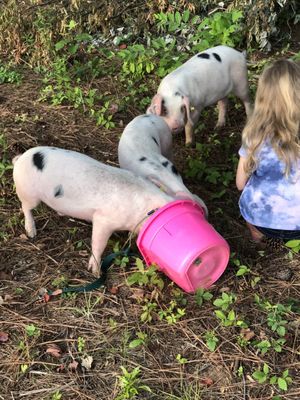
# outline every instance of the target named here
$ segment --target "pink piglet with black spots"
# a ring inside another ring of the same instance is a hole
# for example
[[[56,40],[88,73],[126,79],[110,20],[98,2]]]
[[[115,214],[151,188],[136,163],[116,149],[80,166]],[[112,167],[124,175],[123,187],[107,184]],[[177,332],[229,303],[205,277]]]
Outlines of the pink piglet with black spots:
[[[158,88],[157,93],[153,98],[147,112],[163,117],[170,128],[174,132],[179,131],[185,128],[186,145],[192,145],[195,143],[194,130],[194,125],[198,122],[202,109],[218,102],[219,112],[217,127],[225,125],[226,110],[227,104],[227,97],[231,92],[241,99],[244,105],[248,117],[252,113],[252,108],[249,97],[249,93],[247,73],[247,67],[245,53],[240,52],[230,47],[222,45],[208,49],[194,56],[179,67],[164,77],[161,82]]]
[[[99,275],[99,268],[102,254],[113,231],[133,231],[138,232],[148,212],[154,209],[161,207],[175,199],[163,192],[149,181],[137,175],[130,171],[106,165],[80,153],[53,147],[32,147],[23,154],[14,158],[13,176],[17,194],[21,202],[25,220],[25,228],[27,235],[31,238],[36,237],[36,228],[32,211],[42,201],[60,214],[92,222],[92,254],[89,261],[88,267],[95,275]]]

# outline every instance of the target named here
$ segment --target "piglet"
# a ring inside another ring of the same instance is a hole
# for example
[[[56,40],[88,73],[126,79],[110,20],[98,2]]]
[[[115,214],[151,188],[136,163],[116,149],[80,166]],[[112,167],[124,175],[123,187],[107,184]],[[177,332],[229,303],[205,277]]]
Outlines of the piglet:
[[[36,229],[32,211],[42,201],[60,214],[92,222],[92,254],[87,268],[97,275],[102,254],[112,233],[121,230],[138,232],[148,212],[162,206],[175,199],[162,191],[150,182],[136,175],[129,171],[106,165],[80,153],[53,147],[36,147],[30,149],[23,154],[14,158],[13,176],[17,194],[22,204],[25,220],[25,229],[28,236],[32,238],[36,236]]]
[[[232,92],[241,99],[245,107],[247,116],[249,116],[252,110],[249,98],[249,94],[247,74],[247,68],[245,54],[227,46],[222,45],[209,49],[194,56],[181,66],[170,73],[163,78],[147,112],[158,115],[163,117],[172,131],[176,132],[182,130],[185,126],[186,145],[193,145],[195,141],[194,134],[194,126],[199,120],[200,113],[204,107],[214,104],[218,101],[219,113],[217,127],[221,127],[225,124],[225,120],[228,94]]]
[[[184,184],[181,176],[172,162],[172,132],[163,118],[155,115],[145,114],[134,118],[125,128],[121,136],[118,147],[118,157],[120,167],[131,171],[144,177],[152,182],[170,195],[182,198],[188,198],[198,202],[205,211],[207,216],[207,208],[203,201],[197,196],[192,194]]]

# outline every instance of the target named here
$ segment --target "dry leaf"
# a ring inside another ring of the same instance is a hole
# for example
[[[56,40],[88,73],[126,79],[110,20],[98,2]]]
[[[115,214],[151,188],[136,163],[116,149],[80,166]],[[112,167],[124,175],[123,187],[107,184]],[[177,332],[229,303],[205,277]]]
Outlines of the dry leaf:
[[[142,300],[144,297],[145,293],[144,289],[138,288],[134,288],[136,289],[132,289],[132,295],[131,293],[130,298],[132,298],[136,300]]]
[[[90,253],[86,250],[80,250],[78,253],[79,255],[83,257],[87,257],[89,254]]]
[[[8,337],[9,338],[7,333],[0,331],[0,343],[4,343],[8,341]]]
[[[88,356],[81,358],[81,365],[88,370],[90,370],[92,368],[93,358],[92,356]]]
[[[58,372],[63,372],[65,370],[65,366],[66,365],[62,364],[58,366],[56,370]]]
[[[55,358],[60,358],[62,355],[62,351],[60,347],[54,343],[48,346],[46,352]]]
[[[76,368],[77,370],[79,364],[78,363],[76,360],[74,360],[68,365],[68,369],[72,371],[76,371]]]
[[[201,384],[208,386],[210,386],[214,383],[212,379],[208,377],[206,378],[201,378]]]
[[[30,239],[26,236],[27,235],[23,233],[21,234],[20,234],[19,238],[23,241],[27,241]]]
[[[243,338],[244,339],[248,341],[252,339],[255,335],[255,333],[248,328],[242,328],[241,330],[241,334]]]
[[[119,291],[119,287],[110,287],[112,288],[108,288],[108,291],[112,294],[117,294]]]

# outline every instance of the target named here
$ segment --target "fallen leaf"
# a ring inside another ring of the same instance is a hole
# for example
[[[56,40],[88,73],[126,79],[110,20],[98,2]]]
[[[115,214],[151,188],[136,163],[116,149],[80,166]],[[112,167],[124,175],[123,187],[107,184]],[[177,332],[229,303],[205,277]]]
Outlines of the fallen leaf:
[[[4,343],[8,341],[8,337],[9,338],[7,333],[0,331],[0,343]]]
[[[219,292],[221,293],[225,292],[229,292],[231,289],[228,287],[224,287],[220,289]]]
[[[131,293],[130,298],[132,298],[136,300],[142,300],[144,297],[145,293],[144,289],[136,288],[137,289],[132,289],[132,295]]]
[[[243,338],[244,339],[248,341],[252,339],[255,335],[255,333],[248,328],[242,328],[241,330],[241,334]]]
[[[110,287],[112,288],[108,288],[108,291],[112,294],[117,294],[119,292],[119,288],[117,287]]]
[[[206,378],[201,378],[200,380],[203,385],[210,386],[214,383],[212,379],[208,377]]]
[[[68,365],[68,369],[72,371],[76,371],[76,368],[77,370],[79,364],[78,363],[76,360],[74,360]]]
[[[65,366],[66,365],[62,364],[58,366],[56,370],[58,372],[63,372],[65,370]]]
[[[26,236],[27,235],[23,233],[19,235],[19,238],[23,241],[27,241],[30,239]]]
[[[92,356],[88,356],[81,358],[81,365],[88,370],[90,370],[92,368],[93,358]]]
[[[60,358],[62,355],[62,351],[60,347],[54,343],[53,343],[49,345],[48,346],[46,350],[46,354],[47,353],[54,357],[55,358]]]

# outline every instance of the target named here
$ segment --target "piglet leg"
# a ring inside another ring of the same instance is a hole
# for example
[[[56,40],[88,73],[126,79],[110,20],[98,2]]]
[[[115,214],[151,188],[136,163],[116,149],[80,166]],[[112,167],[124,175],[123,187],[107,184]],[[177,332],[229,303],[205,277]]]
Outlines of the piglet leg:
[[[89,261],[88,268],[95,276],[100,276],[100,265],[101,257],[103,253],[108,241],[110,237],[113,232],[110,222],[100,213],[96,212],[93,217],[92,242],[92,254]]]
[[[32,209],[36,207],[38,205],[36,204],[31,204],[25,201],[22,201],[22,210],[24,214],[25,224],[25,229],[28,237],[33,238],[36,236],[37,232],[36,233],[36,228],[32,212]]]
[[[188,147],[194,146],[195,142],[194,135],[194,126],[189,122],[187,122],[185,126],[185,145]]]
[[[223,127],[225,124],[225,120],[227,107],[228,99],[226,98],[222,98],[224,99],[219,100],[217,104],[218,104],[219,113],[218,117],[218,121],[216,127]]]

